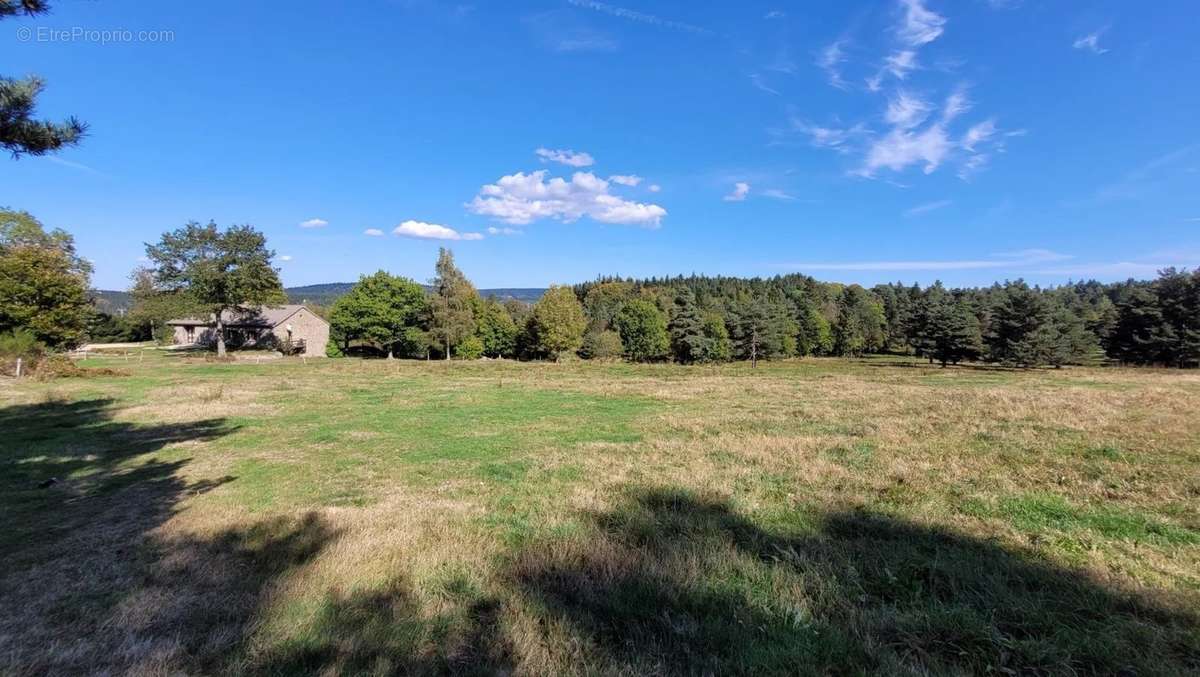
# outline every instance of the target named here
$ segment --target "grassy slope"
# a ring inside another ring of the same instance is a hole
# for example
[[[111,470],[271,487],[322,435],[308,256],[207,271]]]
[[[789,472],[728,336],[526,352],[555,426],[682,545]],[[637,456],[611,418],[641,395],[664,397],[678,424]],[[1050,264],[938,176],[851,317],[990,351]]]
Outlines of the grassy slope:
[[[0,385],[0,573],[0,670],[17,674],[90,670],[277,674],[418,672],[631,673],[978,673],[987,671],[1170,674],[1200,670],[1200,422],[1200,375],[1164,371],[1076,370],[1029,372],[935,368],[894,360],[821,360],[715,367],[325,361],[221,364],[150,354],[146,361],[94,360],[130,372],[130,376]]]

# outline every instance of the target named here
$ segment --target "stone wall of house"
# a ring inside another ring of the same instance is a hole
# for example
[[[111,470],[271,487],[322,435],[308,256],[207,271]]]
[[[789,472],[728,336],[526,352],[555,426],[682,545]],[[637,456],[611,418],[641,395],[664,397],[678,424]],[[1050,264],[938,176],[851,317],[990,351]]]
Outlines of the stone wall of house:
[[[287,327],[291,327],[291,340],[304,339],[306,348],[303,355],[310,356],[325,356],[325,351],[329,336],[329,324],[306,308],[302,308],[273,330],[279,341],[286,341],[289,337]]]

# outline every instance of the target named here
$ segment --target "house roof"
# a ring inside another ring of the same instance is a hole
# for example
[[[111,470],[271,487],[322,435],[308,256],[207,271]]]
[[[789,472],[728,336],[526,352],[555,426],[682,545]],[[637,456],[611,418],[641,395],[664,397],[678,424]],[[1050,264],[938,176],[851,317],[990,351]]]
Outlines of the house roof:
[[[279,306],[261,307],[245,312],[238,312],[227,310],[222,312],[222,321],[228,327],[277,327],[300,310],[306,307],[302,304],[288,304]],[[188,325],[213,326],[214,322],[210,319],[186,318],[167,321],[168,325]]]

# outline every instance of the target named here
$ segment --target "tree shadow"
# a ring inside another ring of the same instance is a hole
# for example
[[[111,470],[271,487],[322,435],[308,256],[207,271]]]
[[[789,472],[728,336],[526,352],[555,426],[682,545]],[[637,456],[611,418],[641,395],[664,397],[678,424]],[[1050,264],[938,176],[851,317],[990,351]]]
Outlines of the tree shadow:
[[[639,674],[930,674],[1180,674],[1200,670],[1200,618],[1178,600],[1152,600],[1038,560],[1037,555],[941,529],[862,512],[834,512],[816,520],[811,530],[797,537],[771,534],[735,513],[725,501],[678,491],[653,489],[635,492],[621,509],[591,516],[597,531],[587,539],[554,539],[524,549],[515,558],[510,577],[544,627],[561,628],[577,653],[572,662],[596,666],[595,672]]]

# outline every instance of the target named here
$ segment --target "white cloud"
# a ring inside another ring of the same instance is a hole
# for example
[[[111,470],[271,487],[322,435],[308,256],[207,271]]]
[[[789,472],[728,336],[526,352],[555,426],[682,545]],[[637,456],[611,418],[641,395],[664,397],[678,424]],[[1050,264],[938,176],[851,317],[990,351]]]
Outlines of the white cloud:
[[[825,72],[830,85],[839,89],[847,89],[848,85],[843,78],[839,69],[840,64],[844,62],[846,57],[844,51],[845,40],[837,40],[827,46],[821,51],[817,60],[817,65]]]
[[[591,155],[585,152],[577,152],[572,150],[537,148],[534,153],[544,162],[551,161],[574,167],[584,167],[593,165],[595,161]]]
[[[734,186],[734,190],[729,194],[723,197],[723,201],[744,201],[749,193],[750,187],[748,183],[744,182],[736,182]]]
[[[502,177],[496,183],[483,186],[477,196],[465,206],[474,213],[494,217],[511,224],[526,224],[539,219],[548,218],[571,223],[585,215],[599,222],[657,227],[668,212],[659,205],[634,202],[609,193],[610,183],[589,172],[575,172],[569,181],[558,177],[546,179],[546,169],[527,173],[522,172]]]
[[[443,225],[423,222],[412,220],[407,220],[398,225],[392,232],[396,235],[406,237],[421,239],[450,240],[478,240],[483,239],[483,234],[467,232],[462,233]]]
[[[780,19],[785,17],[786,13],[782,11],[778,10],[773,10],[766,13],[763,18],[767,20]]]
[[[907,78],[908,74],[918,67],[916,56],[916,52],[912,50],[901,50],[891,54],[885,58],[884,69],[898,79],[903,80]]]
[[[922,0],[899,0],[903,10],[903,21],[897,28],[897,34],[900,40],[913,47],[918,47],[936,40],[943,33],[946,20],[940,15],[927,9],[924,5]]]
[[[873,143],[868,150],[864,165],[857,173],[862,176],[871,177],[879,168],[886,168],[899,173],[913,164],[924,163],[923,173],[929,174],[936,170],[953,147],[942,123],[936,123],[919,132],[897,128]]]
[[[923,204],[910,208],[904,212],[904,216],[911,217],[916,216],[931,212],[952,205],[952,200],[944,199]]]
[[[907,92],[901,90],[894,98],[890,99],[885,115],[885,119],[889,124],[902,129],[910,129],[917,126],[924,122],[932,108],[930,104]]]
[[[787,201],[792,201],[797,198],[791,194],[779,189],[768,189],[760,191],[763,196],[775,199]]]
[[[661,186],[657,184],[652,184],[647,187],[648,192],[657,193],[661,191]]]
[[[486,229],[487,233],[491,235],[497,235],[510,236],[523,234],[522,230],[506,227],[499,227],[491,226]]]
[[[608,177],[608,180],[617,184],[633,187],[639,185],[643,179],[639,176],[635,175],[613,175]]]
[[[287,262],[293,261],[293,257],[290,255],[282,255],[280,256],[279,257],[280,261]]]
[[[961,144],[963,148],[969,151],[974,151],[976,146],[980,143],[986,141],[992,137],[996,131],[994,120],[990,119],[970,127],[964,135]]]
[[[948,96],[944,105],[942,116],[944,121],[949,122],[965,112],[969,111],[971,107],[971,103],[966,94],[965,88],[960,87]]]
[[[815,147],[833,149],[839,152],[849,152],[851,143],[857,138],[868,133],[864,126],[859,124],[849,128],[826,127],[809,123],[799,118],[791,119],[792,130],[808,136],[811,144]]]
[[[369,228],[364,231],[364,235],[376,237],[385,235],[382,230],[374,228]]]
[[[1106,53],[1110,50],[1099,45],[1099,40],[1105,30],[1101,30],[1080,37],[1075,40],[1072,45],[1074,49],[1088,51],[1098,55]]]
[[[302,228],[319,228],[328,225],[328,221],[318,218],[313,218],[302,222],[298,225]]]

